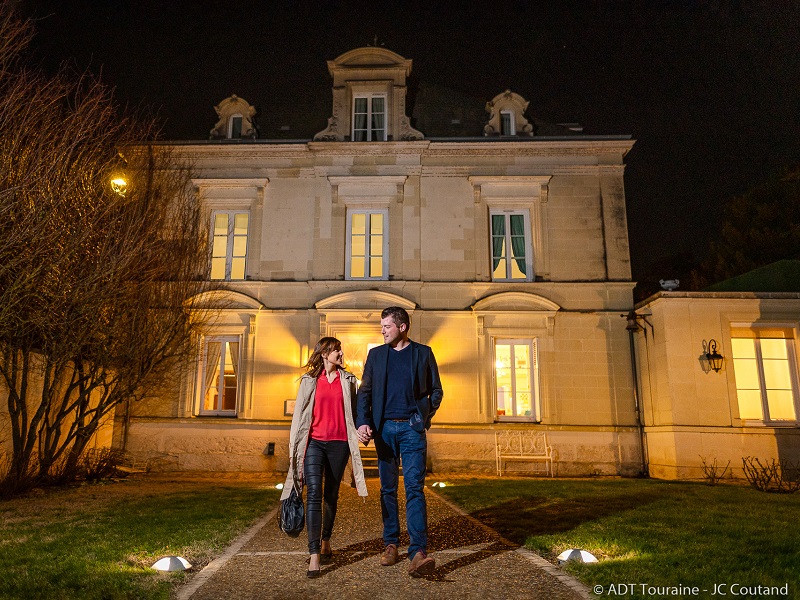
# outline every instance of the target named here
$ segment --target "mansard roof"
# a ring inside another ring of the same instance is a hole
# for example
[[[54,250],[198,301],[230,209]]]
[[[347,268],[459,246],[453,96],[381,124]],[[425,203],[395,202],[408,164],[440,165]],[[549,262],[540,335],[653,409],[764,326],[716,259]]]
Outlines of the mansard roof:
[[[322,82],[308,81],[290,94],[265,92],[261,98],[253,98],[258,129],[247,130],[252,139],[233,140],[227,139],[220,142],[279,141],[307,142],[313,139],[345,141],[349,139],[350,127],[348,97],[342,90],[354,82],[362,88],[367,84],[385,81],[386,95],[394,103],[389,112],[392,118],[401,120],[389,124],[389,140],[396,141],[408,139],[490,141],[533,141],[537,138],[586,137],[581,127],[571,124],[554,124],[535,116],[535,108],[529,109],[527,99],[509,90],[494,90],[489,94],[459,91],[434,83],[410,78],[412,62],[387,48],[368,46],[351,50],[326,63],[332,80]],[[510,110],[516,115],[516,130],[513,135],[501,135],[498,126],[500,112]],[[225,137],[214,134],[220,127],[221,118],[211,137]]]

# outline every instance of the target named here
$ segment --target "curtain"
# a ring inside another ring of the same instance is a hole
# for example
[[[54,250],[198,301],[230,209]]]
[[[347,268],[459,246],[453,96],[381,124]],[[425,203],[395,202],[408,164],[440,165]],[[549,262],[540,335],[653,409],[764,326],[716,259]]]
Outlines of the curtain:
[[[504,215],[492,215],[492,245],[493,271],[496,269],[503,255],[503,246],[505,238],[505,219]]]
[[[222,342],[208,342],[206,352],[206,361],[204,379],[204,408],[212,410],[216,408],[205,405],[208,400],[208,392],[214,385],[214,380],[219,371],[222,346]]]
[[[378,141],[383,140],[383,133],[385,129],[385,105],[384,98],[380,97],[376,97],[372,99],[372,141]]]
[[[234,373],[238,384],[238,376],[239,368],[238,370],[239,356],[239,342],[228,342],[232,365]]]
[[[524,219],[523,215],[510,215],[511,233],[511,238],[512,254],[516,262],[519,269],[523,274],[527,275],[526,269]]]

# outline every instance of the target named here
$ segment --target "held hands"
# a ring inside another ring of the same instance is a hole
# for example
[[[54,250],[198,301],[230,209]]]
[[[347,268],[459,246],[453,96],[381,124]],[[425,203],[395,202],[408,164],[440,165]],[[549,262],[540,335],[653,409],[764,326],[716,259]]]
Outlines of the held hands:
[[[372,429],[366,424],[359,427],[357,431],[357,435],[360,442],[364,444],[365,446],[368,445],[369,441],[372,437],[373,433]]]

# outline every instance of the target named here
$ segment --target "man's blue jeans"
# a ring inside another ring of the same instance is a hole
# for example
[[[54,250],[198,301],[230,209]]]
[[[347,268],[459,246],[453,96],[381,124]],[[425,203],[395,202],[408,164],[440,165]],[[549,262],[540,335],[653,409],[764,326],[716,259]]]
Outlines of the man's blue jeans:
[[[427,510],[424,492],[426,465],[427,444],[425,431],[419,433],[413,430],[407,421],[385,421],[379,436],[374,437],[378,458],[378,467],[381,486],[381,506],[384,529],[383,534],[384,545],[398,545],[400,530],[397,498],[400,460],[402,464],[406,496],[406,522],[410,540],[408,556],[411,560],[418,551],[427,551]]]

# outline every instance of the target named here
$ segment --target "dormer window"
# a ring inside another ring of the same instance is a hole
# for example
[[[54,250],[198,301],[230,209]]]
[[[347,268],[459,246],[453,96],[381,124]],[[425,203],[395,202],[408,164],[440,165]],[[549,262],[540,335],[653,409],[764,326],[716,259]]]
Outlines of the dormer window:
[[[424,139],[423,134],[412,127],[406,112],[406,79],[410,72],[412,61],[384,48],[374,47],[365,47],[350,51],[327,63],[333,82],[333,105],[327,128],[314,136],[315,141],[343,142],[347,140],[357,142],[409,141]]]
[[[210,133],[210,139],[257,139],[257,133],[254,118],[256,111],[247,101],[233,94],[214,107],[219,119]]]
[[[237,114],[230,117],[229,121],[228,136],[229,139],[240,139],[242,136],[242,129],[243,117],[241,114]]]
[[[352,141],[386,141],[386,125],[387,121],[386,108],[386,94],[355,94],[353,105],[353,116]]]
[[[489,121],[484,128],[484,135],[491,136],[533,136],[533,127],[524,115],[529,103],[518,94],[507,90],[486,104],[486,110],[490,115]]]
[[[514,115],[512,111],[505,110],[500,112],[500,123],[501,129],[500,134],[503,136],[511,136],[515,135],[515,120]]]

